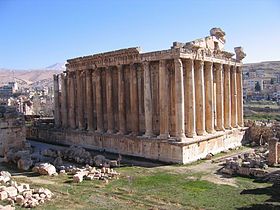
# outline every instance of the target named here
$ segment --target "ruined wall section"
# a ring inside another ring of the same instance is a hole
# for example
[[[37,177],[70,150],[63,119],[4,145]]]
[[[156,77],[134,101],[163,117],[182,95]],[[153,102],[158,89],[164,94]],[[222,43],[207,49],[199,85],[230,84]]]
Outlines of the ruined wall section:
[[[11,148],[21,148],[23,147],[26,140],[25,123],[23,114],[19,113],[16,109],[15,107],[4,106],[0,106],[0,156],[4,156],[7,151]]]

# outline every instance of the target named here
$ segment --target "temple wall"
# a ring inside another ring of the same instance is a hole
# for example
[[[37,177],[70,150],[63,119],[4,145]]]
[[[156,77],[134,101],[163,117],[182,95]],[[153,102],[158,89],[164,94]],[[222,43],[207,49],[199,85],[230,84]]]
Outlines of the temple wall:
[[[150,139],[144,138],[138,138],[130,136],[112,135],[101,135],[80,131],[60,131],[53,129],[35,128],[27,128],[27,138],[30,139],[42,141],[47,143],[51,143],[69,145],[80,145],[86,148],[96,150],[102,150],[113,153],[156,160],[173,163],[181,163],[186,164],[206,157],[208,153],[216,154],[222,151],[241,145],[243,137],[245,131],[241,129],[235,129],[226,133],[226,136],[222,133],[218,133],[209,138],[196,138],[187,143],[165,141],[154,138]]]

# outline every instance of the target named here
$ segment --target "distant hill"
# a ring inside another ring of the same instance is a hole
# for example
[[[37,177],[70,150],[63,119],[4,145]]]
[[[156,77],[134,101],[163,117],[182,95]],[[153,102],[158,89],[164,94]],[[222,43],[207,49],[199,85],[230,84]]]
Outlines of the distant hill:
[[[31,85],[38,86],[45,85],[47,86],[52,85],[53,74],[57,74],[62,72],[65,70],[64,63],[57,63],[50,66],[40,69],[36,69],[20,70],[14,69],[0,68],[0,85],[2,85],[14,80],[18,82],[20,86],[27,86]]]
[[[276,71],[280,71],[280,61],[264,61],[266,62],[252,63],[248,63],[243,65],[243,71],[258,70],[264,70],[273,72]]]

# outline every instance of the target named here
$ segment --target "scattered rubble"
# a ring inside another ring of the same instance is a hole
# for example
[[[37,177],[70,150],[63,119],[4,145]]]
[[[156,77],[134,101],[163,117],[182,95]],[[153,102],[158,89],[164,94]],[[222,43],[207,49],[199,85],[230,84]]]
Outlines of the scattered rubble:
[[[32,155],[32,150],[30,146],[31,145],[25,144],[21,149],[17,148],[10,148],[8,152],[5,154],[4,158],[5,162],[9,163],[13,163],[17,165],[18,169],[23,170],[28,170],[34,165],[34,161]]]
[[[68,174],[73,174],[73,182],[78,183],[83,181],[84,180],[102,180],[106,182],[108,182],[108,180],[110,180],[114,178],[118,179],[120,174],[121,173],[118,173],[113,169],[103,167],[100,169],[96,169],[95,167],[87,166],[84,168],[78,168],[66,169],[66,172],[68,172]]]
[[[253,153],[245,153],[236,157],[228,158],[226,160],[225,166],[221,170],[222,173],[232,175],[250,176],[255,177],[263,177],[269,172],[266,170],[268,167],[267,162],[268,152],[267,144],[266,147],[261,147],[260,149],[256,149]]]
[[[12,207],[11,205],[5,205],[7,206],[0,205],[0,209],[3,210],[14,210],[15,208],[16,207]]]
[[[2,171],[0,172],[1,176],[5,176],[10,178],[9,180],[2,181],[2,185],[0,187],[0,200],[7,200],[10,204],[11,205],[4,206],[0,206],[0,209],[15,209],[13,206],[16,204],[24,208],[34,208],[39,205],[52,198],[53,194],[51,191],[45,188],[31,189],[29,185],[30,184],[21,183],[21,184],[16,182],[11,179],[11,177],[10,173],[6,171]]]
[[[245,121],[245,127],[248,127],[248,129],[246,133],[246,139],[248,139],[251,141],[251,145],[254,146],[258,145],[262,145],[268,142],[268,140],[272,138],[274,135],[278,138],[280,138],[280,123],[274,122],[270,122],[264,121],[266,122],[258,121],[253,121],[247,120],[249,121]]]
[[[116,160],[112,160],[106,159],[103,155],[99,155],[93,156],[90,152],[86,151],[83,147],[73,145],[63,150],[49,149],[43,150],[41,154],[45,156],[55,158],[53,162],[54,166],[59,166],[63,165],[63,160],[73,162],[80,164],[87,164],[91,166],[104,167],[114,167],[118,166],[118,161]]]
[[[118,167],[120,160],[110,160],[106,159],[103,155],[92,156],[90,152],[86,151],[84,148],[76,146],[72,146],[64,150],[47,149],[42,151],[42,155],[53,158],[52,164],[48,163],[38,163],[33,167],[32,171],[43,175],[56,176],[54,175],[62,174],[73,175],[73,182],[76,183],[82,182],[84,180],[102,180],[106,182],[111,179],[118,178],[120,174],[110,167]],[[70,164],[64,164],[63,160],[69,161],[73,161],[81,165],[87,163],[85,166],[78,167],[74,165]]]

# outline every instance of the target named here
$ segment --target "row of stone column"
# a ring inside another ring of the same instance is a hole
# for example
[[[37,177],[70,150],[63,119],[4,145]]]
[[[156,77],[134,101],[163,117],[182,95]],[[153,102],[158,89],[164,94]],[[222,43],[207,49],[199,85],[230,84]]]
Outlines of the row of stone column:
[[[118,106],[118,122],[119,126],[118,131],[119,134],[127,134],[126,122],[125,93],[125,88],[124,65],[119,65],[115,67],[106,68],[106,85],[102,87],[101,74],[101,68],[73,72],[68,71],[66,75],[61,73],[61,97],[58,97],[59,88],[58,79],[58,75],[54,75],[55,99],[55,122],[56,126],[69,127],[73,129],[79,128],[80,130],[86,129],[90,131],[96,131],[100,133],[104,133],[104,114],[105,108],[107,115],[107,133],[113,133],[117,130],[114,124],[114,117],[113,106]],[[130,96],[131,112],[133,120],[132,131],[133,134],[138,135],[139,131],[138,95],[138,88],[136,66],[132,64],[130,66]],[[118,76],[118,104],[113,104],[113,86],[112,69],[110,68],[117,68]],[[106,105],[104,108],[104,101],[102,101],[102,88],[106,88]],[[94,108],[96,111],[96,118],[94,118]],[[93,90],[93,81],[95,83],[95,87]],[[85,80],[81,79],[85,76]]]
[[[175,109],[175,136],[178,140],[182,140],[186,137],[192,137],[226,129],[231,129],[232,127],[243,126],[243,116],[242,73],[240,67],[225,65],[219,63],[205,62],[198,60],[184,59],[176,58],[174,62],[175,82],[174,80],[175,92],[175,101],[173,101]],[[118,74],[118,104],[113,104],[113,83],[111,66],[106,68],[106,108],[102,102],[102,92],[101,69],[88,70],[71,72],[69,70],[66,74],[61,74],[61,96],[59,97],[58,75],[54,75],[55,105],[55,124],[58,126],[83,129],[87,128],[90,131],[104,132],[104,109],[106,109],[107,115],[107,133],[113,133],[117,131],[120,134],[127,134],[126,122],[125,91],[125,82],[123,65],[116,66]],[[159,89],[160,133],[159,138],[165,139],[170,136],[169,115],[169,101],[168,78],[169,80],[166,64],[167,60],[159,60]],[[145,137],[153,137],[153,117],[150,62],[146,61],[141,64],[144,71],[144,104],[145,126]],[[131,129],[133,135],[139,135],[139,89],[137,77],[137,70],[135,64],[130,64],[130,105],[132,121]],[[114,124],[114,117],[113,106],[118,106],[118,130]],[[94,106],[96,111],[96,120],[93,113]],[[215,80],[216,88],[214,88],[214,72],[215,74]],[[95,84],[95,89],[93,89],[93,81]],[[216,117],[216,127],[215,124],[215,115]]]
[[[182,141],[186,136],[191,138],[197,135],[203,135],[217,131],[221,131],[228,129],[235,128],[239,126],[243,126],[243,103],[242,80],[242,73],[240,67],[225,65],[220,63],[204,62],[200,60],[195,60],[187,59],[182,61],[182,59],[174,59],[175,75],[175,99],[174,103],[175,107],[175,137]],[[166,69],[165,60],[159,60],[159,87],[160,109],[160,138],[165,138],[169,137],[168,116],[168,97]],[[145,91],[145,109],[148,108],[145,112],[146,122],[146,135],[151,136],[152,121],[150,116],[152,116],[151,109],[150,81],[148,76],[148,65],[144,65]],[[215,74],[216,93],[214,94],[214,72]],[[215,114],[216,116],[216,127],[215,124]],[[183,75],[185,72],[185,78]]]
[[[243,126],[243,103],[242,80],[242,73],[240,67],[227,65],[223,65],[220,63],[205,62],[198,60],[195,61],[191,60],[185,60],[185,84],[186,98],[185,102],[186,118],[186,125],[185,132],[187,137],[193,137],[196,135],[204,135],[207,133],[213,133],[216,131],[222,131],[226,129],[230,129],[233,127]],[[214,72],[215,74],[215,88],[214,90]],[[174,70],[180,72],[181,70],[178,71],[181,67]],[[215,115],[216,117],[216,125],[215,122]]]

